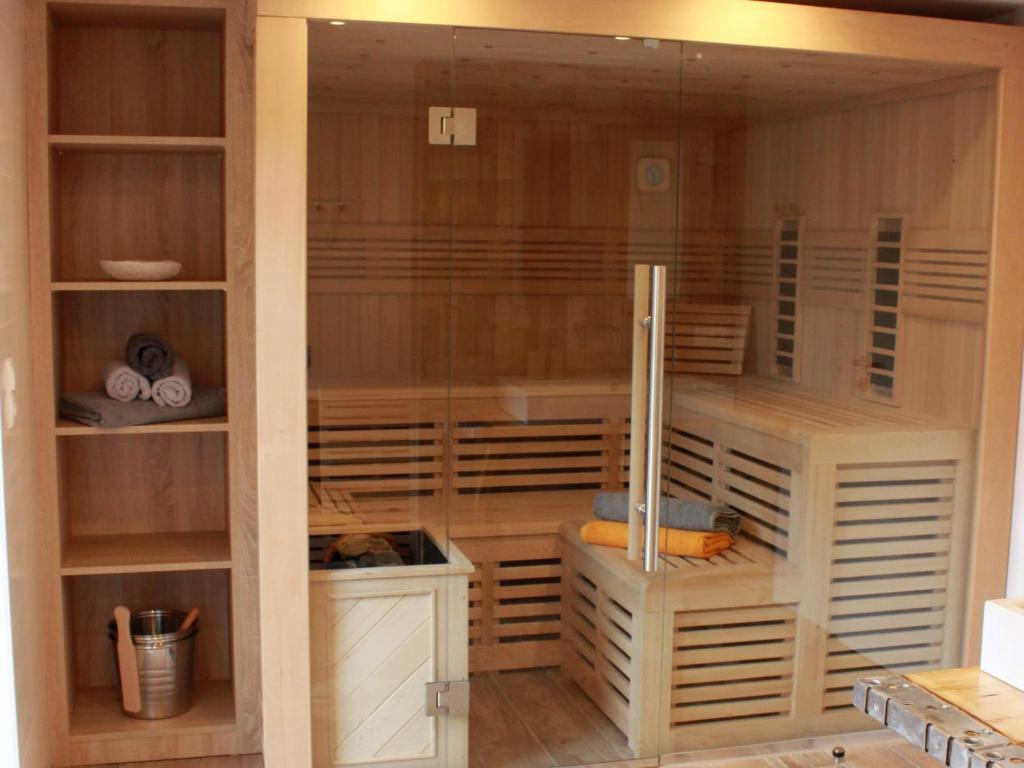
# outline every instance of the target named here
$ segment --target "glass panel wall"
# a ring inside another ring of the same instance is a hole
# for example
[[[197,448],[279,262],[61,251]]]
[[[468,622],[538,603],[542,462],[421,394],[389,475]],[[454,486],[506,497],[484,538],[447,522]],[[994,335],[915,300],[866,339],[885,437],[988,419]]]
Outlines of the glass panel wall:
[[[466,677],[465,662],[449,652],[449,641],[465,635],[465,586],[470,566],[452,555],[447,538],[447,459],[450,359],[450,298],[451,147],[428,141],[428,106],[450,103],[452,30],[444,27],[319,22],[309,24],[308,207],[308,281],[310,602],[314,753],[316,766],[367,764],[411,760],[420,766],[445,765],[452,736],[444,721],[426,711],[429,684]],[[448,571],[463,590],[449,593]]]
[[[974,70],[794,52],[645,40],[352,23],[310,25],[309,239],[310,483],[314,737],[319,764],[409,760],[421,765],[578,765],[867,729],[874,724],[849,706],[855,679],[953,665],[959,660],[975,434],[982,367],[994,149],[992,85]],[[657,572],[645,572],[641,503],[661,496]],[[665,306],[659,311],[640,267],[664,267]],[[662,457],[648,495],[648,454],[660,444]],[[663,321],[664,350],[649,345]]]
[[[688,575],[667,589],[673,652],[663,668],[673,678],[664,748],[682,750],[864,730],[878,725],[851,707],[854,680],[956,665],[961,653],[964,572],[969,546],[971,472],[982,368],[994,148],[992,83],[968,68],[929,67],[905,62],[687,43],[683,53],[683,125],[708,131],[701,172],[687,174],[688,194],[719,213],[711,228],[685,226],[681,252],[683,306],[711,305],[749,318],[744,352],[729,375],[683,374],[674,381],[670,453],[672,494],[722,507],[739,516],[743,533],[705,582]]]
[[[650,270],[637,274],[636,266],[660,267],[669,286],[674,283],[680,201],[680,44],[672,42],[459,29],[455,33],[453,107],[475,110],[475,143],[453,149],[452,466],[451,526],[455,542],[478,567],[471,581],[469,648],[474,712],[502,712],[500,720],[484,717],[471,720],[470,757],[491,765],[578,765],[657,756],[663,682],[638,677],[642,635],[653,645],[662,639],[659,583],[665,572],[643,575],[640,516],[632,511],[634,546],[629,550],[631,502],[643,497],[650,332],[637,323],[649,314]],[[619,590],[605,575],[614,572],[649,583],[652,598]],[[655,313],[659,323],[675,317],[670,289],[665,306]],[[672,391],[661,379],[656,374],[659,393]]]

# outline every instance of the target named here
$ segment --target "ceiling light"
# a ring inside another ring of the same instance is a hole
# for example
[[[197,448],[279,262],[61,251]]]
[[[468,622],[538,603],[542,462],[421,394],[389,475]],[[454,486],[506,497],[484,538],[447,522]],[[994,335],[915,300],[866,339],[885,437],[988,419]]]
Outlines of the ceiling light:
[[[343,26],[347,23],[346,22],[341,20],[334,20],[329,22],[331,26]]]
[[[626,36],[614,36],[614,39],[618,41],[627,41],[631,39],[630,37]]]

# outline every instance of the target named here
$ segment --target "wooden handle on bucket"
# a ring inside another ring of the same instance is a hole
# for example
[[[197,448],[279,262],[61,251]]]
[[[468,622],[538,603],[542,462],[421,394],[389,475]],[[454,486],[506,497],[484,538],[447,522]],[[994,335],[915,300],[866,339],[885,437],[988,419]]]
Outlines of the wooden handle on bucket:
[[[124,710],[130,713],[138,713],[141,709],[140,689],[135,647],[133,643],[130,628],[130,610],[124,606],[119,606],[114,609],[114,616],[117,628],[117,652],[121,686],[122,702]]]
[[[198,607],[193,607],[187,614],[179,628],[177,633],[181,633],[189,629],[194,624],[198,617],[199,611]]]

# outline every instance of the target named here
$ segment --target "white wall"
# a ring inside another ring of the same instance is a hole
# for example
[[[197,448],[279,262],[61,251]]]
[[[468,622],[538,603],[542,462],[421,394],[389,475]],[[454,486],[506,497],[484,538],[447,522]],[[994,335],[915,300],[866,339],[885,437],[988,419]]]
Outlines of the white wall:
[[[45,674],[40,639],[42,621],[40,591],[33,567],[39,555],[34,522],[31,462],[29,328],[25,178],[24,83],[24,0],[0,0],[0,366],[5,359],[13,361],[17,385],[14,402],[18,414],[12,429],[0,425],[3,470],[2,474],[7,575],[0,582],[0,614],[9,605],[8,615],[0,617],[0,694],[10,694],[11,665],[4,663],[3,647],[13,648],[14,691],[17,695],[17,728],[20,758],[17,763],[0,754],[0,764],[28,768],[49,767]],[[5,396],[3,403],[4,415],[10,415],[12,400]],[[5,620],[13,620],[13,636],[3,625]],[[0,731],[14,722],[0,723]]]

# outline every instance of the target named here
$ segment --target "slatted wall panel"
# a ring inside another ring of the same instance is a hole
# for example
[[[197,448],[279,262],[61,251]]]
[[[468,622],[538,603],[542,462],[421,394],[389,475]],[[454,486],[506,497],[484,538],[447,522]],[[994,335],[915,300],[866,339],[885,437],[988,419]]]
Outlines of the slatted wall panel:
[[[952,462],[911,462],[884,464],[841,465],[837,469],[830,582],[830,610],[824,705],[825,709],[849,707],[853,679],[892,671],[899,674],[933,668],[940,663],[946,610],[956,464]]]
[[[903,279],[903,306],[906,313],[920,316],[980,324],[984,324],[989,270],[990,231],[986,230],[925,230],[915,229],[909,231]]]
[[[678,235],[672,230],[631,230],[627,229],[460,227],[453,233],[447,226],[345,225],[343,233],[329,238],[309,238],[308,247],[310,290],[315,293],[447,293],[451,287],[457,293],[620,293],[635,263],[671,264],[675,259]]]
[[[807,230],[803,233],[804,246],[801,250],[803,265],[800,282],[800,303],[833,308],[840,307],[863,310],[867,280],[868,242],[869,236],[867,230]]]
[[[410,415],[390,418],[384,413],[377,417],[344,423],[326,423],[309,428],[308,469],[311,484],[328,488],[342,494],[347,501],[381,499],[442,494],[444,490],[444,423],[437,421],[410,421]]]
[[[762,605],[675,613],[672,689],[670,723],[672,728],[725,721],[736,722],[740,728],[743,721],[772,719],[790,716],[792,706],[793,680],[797,627],[795,606],[786,605]]]
[[[750,322],[751,307],[747,305],[698,304],[680,301],[669,303],[669,320],[666,336],[665,368],[668,373],[684,373],[730,375],[741,375]]]
[[[800,239],[802,224],[801,219],[784,219],[779,221],[775,234],[774,253],[775,259],[773,269],[775,313],[773,372],[777,377],[791,381],[796,381],[798,337],[800,250],[801,246]]]
[[[554,666],[559,662],[561,627],[561,545],[559,535],[521,535],[458,539],[457,546],[476,565],[469,584],[469,659],[471,672]]]
[[[865,395],[869,399],[894,405],[898,404],[897,369],[898,354],[902,351],[899,342],[900,320],[900,304],[904,248],[903,237],[905,222],[903,217],[877,216],[873,228],[867,311],[868,327],[866,346],[867,377]]]
[[[793,475],[792,469],[781,466],[774,460],[756,455],[752,448],[735,449],[724,441],[673,426],[669,431],[668,485],[669,495],[684,499],[705,500],[726,505],[742,515],[744,532],[753,539],[768,546],[783,556],[788,556]]]
[[[592,580],[579,570],[568,570],[565,575],[567,582],[563,597],[565,647],[564,666],[577,683],[624,733],[630,733],[630,678],[633,659],[633,622],[635,607],[624,605],[609,596]]]
[[[575,419],[520,422],[458,422],[453,431],[453,471],[452,488],[458,494],[538,490],[604,488],[611,478],[610,454],[612,427],[607,419]]]

